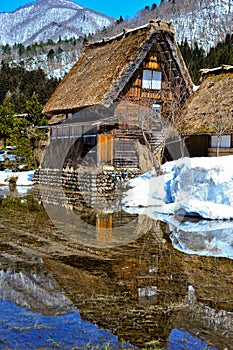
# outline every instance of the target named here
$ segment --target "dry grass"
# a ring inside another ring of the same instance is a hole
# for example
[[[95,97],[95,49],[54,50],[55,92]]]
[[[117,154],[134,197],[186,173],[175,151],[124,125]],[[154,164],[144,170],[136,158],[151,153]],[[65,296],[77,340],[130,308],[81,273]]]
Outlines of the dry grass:
[[[179,130],[182,134],[189,134],[212,133],[216,132],[216,125],[227,122],[228,124],[226,128],[229,131],[233,131],[233,72],[229,73],[224,73],[217,75],[210,75],[202,82],[199,88],[188,100],[180,116],[177,121],[177,123]]]

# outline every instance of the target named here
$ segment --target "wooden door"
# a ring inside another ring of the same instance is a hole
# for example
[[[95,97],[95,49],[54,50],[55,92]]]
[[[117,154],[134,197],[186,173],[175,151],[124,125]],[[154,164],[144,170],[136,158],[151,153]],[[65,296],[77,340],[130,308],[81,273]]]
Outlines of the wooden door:
[[[114,139],[113,135],[105,134],[101,134],[99,135],[98,136],[98,164],[113,164],[113,157],[114,143]]]

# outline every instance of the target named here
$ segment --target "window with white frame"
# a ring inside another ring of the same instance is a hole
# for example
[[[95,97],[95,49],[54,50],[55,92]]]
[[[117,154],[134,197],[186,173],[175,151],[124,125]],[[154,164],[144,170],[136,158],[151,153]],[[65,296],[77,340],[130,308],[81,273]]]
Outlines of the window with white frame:
[[[158,71],[152,70],[143,70],[142,88],[149,89],[161,90],[162,77],[162,73]]]
[[[160,113],[161,106],[159,105],[161,104],[152,104],[152,108],[155,112]]]
[[[231,146],[231,135],[222,135],[220,136],[219,137],[219,147],[222,148],[230,148]],[[211,147],[213,148],[217,148],[218,146],[218,136],[211,136]]]
[[[160,104],[152,104],[152,108],[155,113],[154,114],[154,121],[158,121],[160,120],[160,116],[161,108]]]

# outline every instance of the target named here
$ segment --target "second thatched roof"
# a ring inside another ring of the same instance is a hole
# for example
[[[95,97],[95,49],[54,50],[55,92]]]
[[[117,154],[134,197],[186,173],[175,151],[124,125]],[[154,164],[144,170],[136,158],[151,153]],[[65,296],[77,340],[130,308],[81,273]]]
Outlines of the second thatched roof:
[[[187,101],[176,123],[176,126],[180,133],[185,135],[209,133],[216,133],[217,129],[222,128],[222,131],[233,131],[233,66],[225,65],[221,65],[223,66],[211,69],[205,69],[201,70],[203,79],[199,88]]]

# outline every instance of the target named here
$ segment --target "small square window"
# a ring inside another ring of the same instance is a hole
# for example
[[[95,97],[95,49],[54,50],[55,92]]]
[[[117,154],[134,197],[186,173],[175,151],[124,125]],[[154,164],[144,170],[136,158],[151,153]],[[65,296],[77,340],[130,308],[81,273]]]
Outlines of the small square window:
[[[162,73],[158,71],[152,70],[143,70],[143,77],[142,84],[142,88],[160,90],[161,88],[162,77]]]
[[[160,113],[160,104],[154,104],[153,103],[152,108],[155,112]]]

